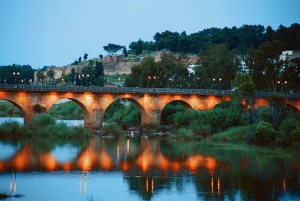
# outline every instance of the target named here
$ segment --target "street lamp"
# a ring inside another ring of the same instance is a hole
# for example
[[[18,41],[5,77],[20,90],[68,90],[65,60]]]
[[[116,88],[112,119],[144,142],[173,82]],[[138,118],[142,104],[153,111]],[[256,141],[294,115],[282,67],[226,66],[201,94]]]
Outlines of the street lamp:
[[[217,80],[216,78],[213,78],[212,80],[214,84]],[[222,78],[220,78],[218,80],[221,83],[222,82]],[[216,89],[218,89],[218,82],[216,83]],[[215,84],[214,85],[215,85]]]
[[[82,85],[82,79],[84,78],[84,74],[82,75],[81,76],[81,87]]]
[[[21,74],[18,72],[13,72],[13,76],[15,77],[15,86],[16,84],[16,77],[14,76],[19,76]]]
[[[89,74],[87,74],[87,86],[89,86]]]

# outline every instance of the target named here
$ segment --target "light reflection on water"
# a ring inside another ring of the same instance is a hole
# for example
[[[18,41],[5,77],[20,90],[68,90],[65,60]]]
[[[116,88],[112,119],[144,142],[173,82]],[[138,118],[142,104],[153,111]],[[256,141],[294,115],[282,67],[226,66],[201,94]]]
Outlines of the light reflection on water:
[[[91,197],[95,200],[224,200],[297,200],[300,195],[300,167],[299,154],[294,155],[288,152],[278,152],[274,149],[253,147],[246,148],[238,145],[213,144],[208,141],[200,143],[194,142],[170,142],[157,138],[145,140],[139,137],[108,140],[97,137],[87,140],[71,141],[55,143],[49,140],[42,141],[36,140],[16,143],[0,142],[0,191],[23,194],[25,197],[12,200],[87,200]]]

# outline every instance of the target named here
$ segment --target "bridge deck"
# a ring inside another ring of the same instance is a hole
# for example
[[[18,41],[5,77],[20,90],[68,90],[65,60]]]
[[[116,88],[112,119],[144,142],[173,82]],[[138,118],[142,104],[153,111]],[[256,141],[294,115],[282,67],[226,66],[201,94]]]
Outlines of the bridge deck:
[[[127,87],[109,87],[91,86],[87,87],[83,86],[65,86],[43,85],[28,85],[24,84],[20,85],[6,84],[0,84],[0,90],[13,91],[43,91],[47,92],[51,91],[66,92],[79,92],[108,93],[127,93],[142,94],[146,93],[153,94],[181,94],[190,95],[194,94],[199,95],[204,95],[225,96],[229,96],[233,94],[233,91],[229,90],[200,89],[190,89],[168,88],[149,88]],[[265,98],[272,94],[283,96],[290,99],[300,99],[300,93],[295,93],[273,92],[256,92],[254,97],[260,97]]]

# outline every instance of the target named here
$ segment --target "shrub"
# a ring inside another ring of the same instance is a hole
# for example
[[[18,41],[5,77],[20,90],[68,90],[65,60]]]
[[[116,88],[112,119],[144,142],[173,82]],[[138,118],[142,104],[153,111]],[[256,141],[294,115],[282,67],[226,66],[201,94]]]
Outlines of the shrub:
[[[275,136],[276,132],[272,126],[269,122],[261,121],[260,121],[256,127],[254,135],[250,139],[257,143],[264,143],[273,141],[275,138]]]
[[[114,135],[115,136],[120,136],[118,135],[122,134],[122,130],[120,126],[116,123],[114,122],[110,122],[104,126],[103,129],[103,134],[110,134],[110,133]]]
[[[218,141],[235,142],[245,142],[249,134],[250,128],[251,130],[251,125],[246,125],[248,126],[243,126],[235,127],[231,128],[226,131],[212,135],[211,138],[212,141]]]
[[[15,121],[8,121],[4,123],[0,126],[0,136],[5,137],[17,137],[24,136],[26,135],[26,131],[24,131],[24,126]]]

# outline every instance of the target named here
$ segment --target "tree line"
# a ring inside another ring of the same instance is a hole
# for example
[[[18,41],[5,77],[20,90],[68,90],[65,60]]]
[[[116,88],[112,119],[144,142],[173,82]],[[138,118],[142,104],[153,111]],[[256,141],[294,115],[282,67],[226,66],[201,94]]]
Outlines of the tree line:
[[[129,46],[132,52],[139,54],[144,50],[156,51],[157,50],[168,49],[173,52],[194,53],[198,53],[207,44],[226,44],[227,49],[230,50],[236,49],[239,55],[246,55],[248,47],[252,47],[256,49],[263,43],[267,41],[278,40],[285,44],[285,48],[291,50],[300,50],[300,24],[295,23],[288,27],[281,25],[275,31],[271,26],[265,27],[261,25],[244,25],[238,28],[234,26],[231,28],[226,27],[222,29],[220,28],[211,28],[205,29],[196,33],[191,33],[189,36],[184,30],[182,33],[174,32],[167,30],[161,33],[156,33],[153,37],[154,41],[144,41],[140,39],[136,42],[131,42]]]

